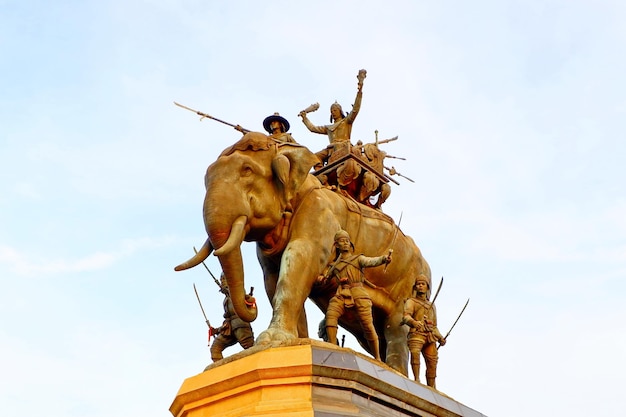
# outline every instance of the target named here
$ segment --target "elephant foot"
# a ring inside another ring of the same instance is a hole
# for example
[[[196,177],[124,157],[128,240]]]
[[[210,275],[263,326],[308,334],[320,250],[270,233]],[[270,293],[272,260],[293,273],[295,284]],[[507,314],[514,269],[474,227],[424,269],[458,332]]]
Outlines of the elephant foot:
[[[273,328],[269,328],[261,333],[256,340],[256,345],[266,344],[270,344],[276,342],[284,342],[290,340],[296,339],[296,336],[282,329]]]

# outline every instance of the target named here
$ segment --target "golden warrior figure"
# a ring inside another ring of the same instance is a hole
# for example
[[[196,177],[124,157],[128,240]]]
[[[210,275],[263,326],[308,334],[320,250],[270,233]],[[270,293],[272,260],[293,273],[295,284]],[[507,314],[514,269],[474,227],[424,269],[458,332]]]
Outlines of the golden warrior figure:
[[[218,328],[210,328],[211,334],[216,334],[213,342],[210,347],[211,357],[214,362],[223,359],[223,350],[238,343],[240,344],[242,348],[247,349],[254,345],[254,337],[252,328],[250,323],[244,321],[235,313],[233,304],[229,293],[229,289],[223,272],[220,278],[220,291],[226,296],[223,303],[224,309],[224,323]],[[250,294],[246,294],[246,303],[255,304],[255,299]]]
[[[435,381],[438,358],[438,353],[436,344],[438,341],[441,345],[445,345],[446,341],[437,328],[437,317],[435,307],[428,299],[430,292],[430,279],[421,273],[417,278],[414,287],[414,297],[408,298],[405,302],[402,322],[410,327],[408,338],[408,345],[410,353],[410,361],[415,381],[419,382],[420,358],[420,352],[423,356],[426,364],[426,381],[428,386],[436,389]]]
[[[264,129],[268,132],[270,137],[275,140],[282,143],[286,142],[291,143],[296,143],[295,139],[292,136],[288,131],[290,127],[289,122],[283,117],[279,115],[276,111],[274,114],[269,116],[264,119],[263,123]]]
[[[364,284],[373,285],[366,280],[363,273],[363,268],[374,267],[391,262],[391,254],[377,257],[368,257],[361,254],[353,255],[354,247],[346,230],[340,230],[334,235],[336,259],[332,264],[328,265],[323,274],[318,277],[318,281],[323,282],[334,277],[338,282],[337,292],[331,299],[326,314],[326,329],[329,343],[337,344],[338,319],[349,309],[353,309],[356,313],[371,351],[376,359],[380,361],[379,340],[373,323],[372,310],[372,302],[366,290],[363,288]]]
[[[358,83],[358,89],[355,101],[352,109],[347,115],[344,113],[340,104],[336,102],[331,105],[330,110],[330,125],[317,126],[313,125],[307,117],[307,112],[303,111],[298,114],[305,125],[312,133],[324,134],[328,135],[330,144],[324,149],[316,153],[324,165],[327,163],[328,159],[333,152],[339,149],[348,148],[349,151],[352,126],[361,107],[363,81],[366,76],[366,72],[363,68],[357,75]]]

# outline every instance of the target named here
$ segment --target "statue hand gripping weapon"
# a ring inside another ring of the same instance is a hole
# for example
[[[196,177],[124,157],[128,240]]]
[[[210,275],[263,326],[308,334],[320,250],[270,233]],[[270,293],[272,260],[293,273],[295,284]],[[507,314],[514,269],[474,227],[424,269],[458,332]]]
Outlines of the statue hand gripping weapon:
[[[303,110],[297,115],[304,118],[308,112],[309,113],[317,111],[319,108],[319,103],[314,103],[312,104]]]

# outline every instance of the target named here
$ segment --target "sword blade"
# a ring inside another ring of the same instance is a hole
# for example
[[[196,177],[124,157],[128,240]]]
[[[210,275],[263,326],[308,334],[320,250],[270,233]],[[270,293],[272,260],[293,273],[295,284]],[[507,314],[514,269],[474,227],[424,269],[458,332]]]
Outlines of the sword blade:
[[[447,339],[451,332],[464,312],[470,300],[469,297],[461,311],[454,322],[450,329],[444,337],[444,339]],[[440,345],[436,347],[438,350],[441,345]]]
[[[203,315],[208,326],[211,327],[210,324],[210,323],[206,315],[202,304],[194,282],[193,286],[194,290],[194,291],[200,307]]]
[[[431,307],[432,306],[437,298],[442,287],[443,281],[444,281],[444,277],[442,276],[438,287],[436,291],[435,295],[431,303]]]

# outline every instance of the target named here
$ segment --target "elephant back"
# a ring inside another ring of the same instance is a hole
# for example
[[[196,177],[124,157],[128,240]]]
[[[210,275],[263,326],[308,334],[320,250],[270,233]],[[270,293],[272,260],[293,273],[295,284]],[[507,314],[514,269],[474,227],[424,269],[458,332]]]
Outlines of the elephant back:
[[[258,151],[269,150],[271,145],[274,143],[268,136],[262,133],[258,132],[247,132],[241,139],[231,146],[223,151],[220,155],[220,157],[230,155],[236,151],[249,151],[247,150]]]

